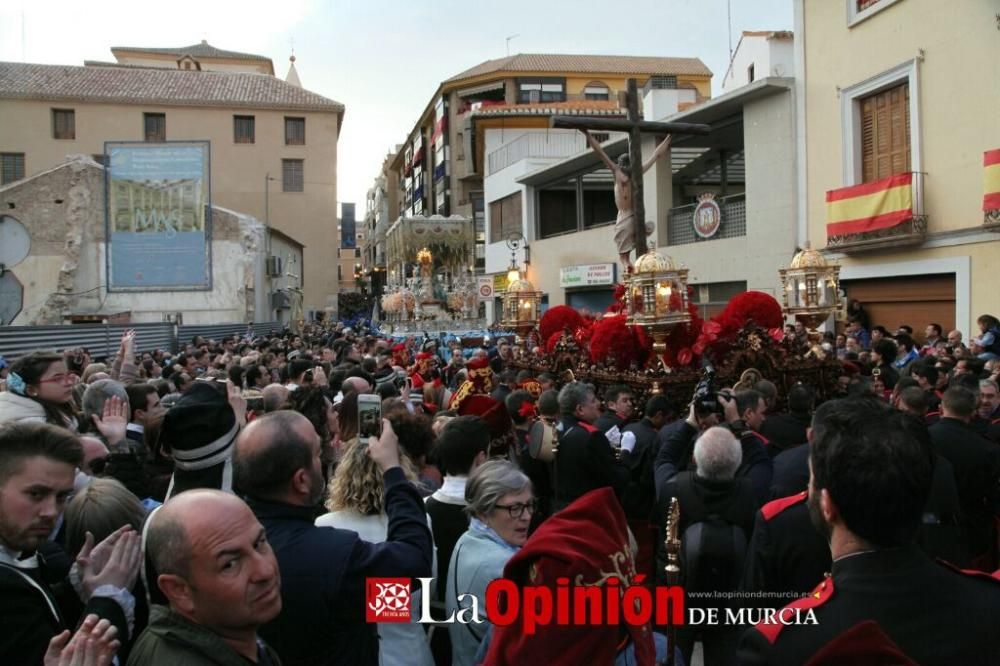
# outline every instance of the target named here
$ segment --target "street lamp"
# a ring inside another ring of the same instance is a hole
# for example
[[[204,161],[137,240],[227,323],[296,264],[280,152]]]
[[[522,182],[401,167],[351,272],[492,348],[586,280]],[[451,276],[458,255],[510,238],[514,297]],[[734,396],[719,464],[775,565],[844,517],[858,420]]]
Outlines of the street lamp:
[[[520,269],[516,260],[516,252],[525,239],[519,232],[513,232],[508,236],[507,244],[511,251],[511,264],[507,273],[508,283],[502,301],[502,316],[500,324],[504,327],[515,331],[516,336],[515,345],[523,346],[523,339],[538,325],[540,306],[542,295],[526,277],[522,278]]]

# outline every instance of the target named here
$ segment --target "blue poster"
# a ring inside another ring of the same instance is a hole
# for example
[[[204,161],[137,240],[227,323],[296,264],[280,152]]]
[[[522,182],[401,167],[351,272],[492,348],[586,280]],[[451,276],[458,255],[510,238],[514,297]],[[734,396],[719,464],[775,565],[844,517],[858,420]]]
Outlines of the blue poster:
[[[211,290],[210,190],[209,185],[209,142],[177,142],[173,143],[106,143],[107,171],[108,290]]]

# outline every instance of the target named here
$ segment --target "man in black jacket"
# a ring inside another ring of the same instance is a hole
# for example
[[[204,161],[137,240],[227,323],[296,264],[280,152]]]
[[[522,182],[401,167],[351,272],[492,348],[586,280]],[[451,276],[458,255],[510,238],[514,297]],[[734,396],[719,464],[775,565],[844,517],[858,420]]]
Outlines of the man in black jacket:
[[[256,420],[239,435],[234,456],[235,486],[249,497],[249,504],[266,531],[281,572],[283,609],[278,617],[261,628],[260,634],[277,650],[285,666],[330,664],[373,665],[378,663],[377,625],[365,623],[365,580],[369,577],[430,577],[432,569],[432,541],[421,496],[402,472],[397,438],[388,421],[383,421],[381,436],[369,440],[369,454],[383,473],[388,521],[387,540],[379,545],[362,541],[354,531],[314,526],[315,507],[324,494],[320,440],[309,420],[294,411],[279,411]]]
[[[754,488],[757,505],[762,505],[769,500],[773,469],[773,463],[766,450],[764,440],[756,430],[763,423],[766,404],[762,395],[754,390],[745,390],[732,395],[719,392],[718,399],[723,408],[724,427],[729,428],[741,442],[742,460],[736,476],[750,478]],[[700,431],[717,424],[719,418],[715,413],[705,414],[699,413],[693,401],[686,421],[672,423],[660,432],[660,446],[656,459],[654,471],[658,499],[662,497],[662,489],[677,473],[692,467],[694,445]]]
[[[942,400],[942,418],[929,429],[935,452],[950,462],[953,469],[965,520],[965,536],[970,549],[972,568],[991,571],[997,567],[992,560],[992,545],[995,534],[994,522],[1000,503],[998,496],[998,482],[1000,478],[1000,448],[977,434],[969,424],[976,409],[977,397],[965,388],[955,386],[945,391]]]
[[[867,663],[994,664],[1000,651],[1000,634],[996,630],[996,616],[1000,603],[1000,582],[990,577],[964,573],[930,559],[915,543],[932,483],[933,453],[929,443],[913,436],[905,420],[910,417],[861,400],[846,418],[815,418],[810,453],[810,482],[807,505],[814,522],[829,540],[833,571],[811,594],[786,606],[775,618],[759,623],[745,633],[740,644],[739,664]],[[896,658],[876,660],[872,642],[859,642],[856,631],[866,626],[881,639],[881,648],[892,642]],[[838,660],[823,651],[846,636],[854,635],[852,657]]]
[[[556,483],[553,503],[555,511],[562,508],[585,493],[606,486],[611,486],[620,500],[629,480],[630,473],[628,464],[635,441],[631,438],[631,444],[623,440],[620,459],[604,434],[594,424],[599,416],[599,403],[592,388],[580,382],[570,382],[561,389],[559,395],[559,405],[562,418],[558,427],[560,431],[559,446],[556,456]]]
[[[82,461],[82,448],[76,435],[62,428],[41,423],[17,423],[0,426],[0,600],[0,664],[39,664],[51,640],[76,623],[76,618],[64,618],[49,587],[59,579],[39,550],[47,541],[57,522],[73,489],[75,471]],[[134,599],[129,591],[137,578],[139,562],[139,537],[132,530],[119,530],[95,548],[90,539],[78,560],[82,599],[86,604],[84,615],[95,615],[114,623],[120,641],[129,641],[128,625],[134,609]]]

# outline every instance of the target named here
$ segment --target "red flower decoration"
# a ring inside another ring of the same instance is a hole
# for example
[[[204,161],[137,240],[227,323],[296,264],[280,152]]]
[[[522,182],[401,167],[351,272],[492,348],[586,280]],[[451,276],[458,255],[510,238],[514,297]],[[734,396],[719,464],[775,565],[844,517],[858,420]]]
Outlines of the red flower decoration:
[[[726,333],[734,332],[742,328],[751,319],[755,325],[768,329],[783,326],[784,317],[779,303],[770,295],[759,291],[748,291],[731,298],[725,309],[716,319]]]
[[[546,351],[550,354],[554,352],[556,346],[561,338],[562,334],[564,333],[560,330],[553,333],[547,338],[546,345]]]
[[[531,418],[537,415],[537,411],[534,403],[529,401],[525,401],[521,406],[519,410],[519,415],[523,418]]]
[[[568,306],[562,305],[549,308],[541,318],[539,325],[539,329],[542,339],[548,341],[554,333],[560,333],[564,330],[568,330],[572,333],[583,324],[583,317],[574,309]]]
[[[779,327],[780,328],[771,328],[768,332],[771,338],[776,342],[782,342],[784,338],[784,333],[783,329]]]
[[[603,362],[608,363],[619,369],[628,368],[633,362],[638,363],[639,359],[639,346],[634,333],[626,324],[626,318],[623,314],[610,317],[606,317],[595,323],[592,329],[590,339],[590,357],[593,362]]]
[[[693,358],[692,350],[686,347],[680,350],[677,354],[677,359],[678,363],[682,366],[686,366],[690,364]]]

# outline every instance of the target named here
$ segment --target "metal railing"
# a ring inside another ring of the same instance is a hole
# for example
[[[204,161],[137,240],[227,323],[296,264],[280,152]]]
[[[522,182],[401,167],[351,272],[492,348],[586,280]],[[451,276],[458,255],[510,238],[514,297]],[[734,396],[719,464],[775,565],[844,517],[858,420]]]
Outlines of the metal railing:
[[[87,348],[93,358],[113,358],[117,351],[123,332],[128,329],[136,330],[136,351],[143,352],[161,350],[176,352],[181,344],[187,344],[196,335],[217,339],[229,335],[241,335],[247,331],[247,323],[198,326],[177,326],[171,323],[140,323],[136,324],[84,324],[41,326],[0,326],[0,354],[9,361],[22,355],[39,350],[61,351],[78,347]],[[280,331],[283,327],[278,321],[253,324],[255,336],[265,335],[271,331]]]
[[[487,175],[492,175],[521,160],[530,157],[566,157],[581,152],[587,148],[585,137],[580,132],[568,133],[547,133],[525,134],[493,151],[487,156]]]
[[[924,174],[920,172],[911,172],[911,184],[912,216],[901,223],[887,228],[857,233],[828,236],[826,247],[847,253],[860,252],[895,247],[901,247],[922,244],[926,239],[928,231],[928,218],[924,211]]]
[[[667,226],[667,245],[671,246],[746,236],[746,197],[744,193],[716,198],[721,212],[721,221],[719,229],[711,238],[702,238],[694,231],[694,213],[698,203],[673,208],[668,211]]]

